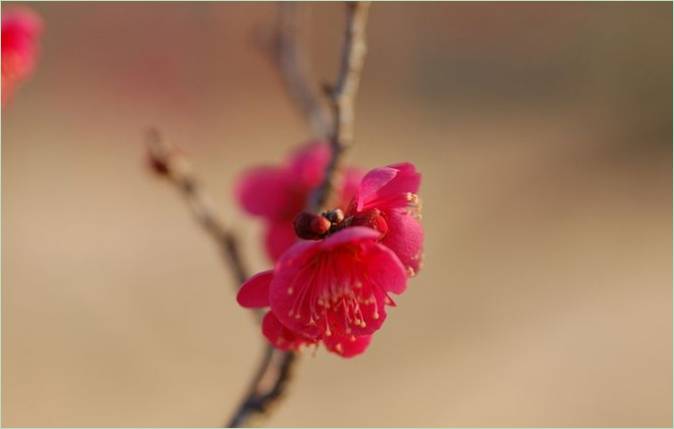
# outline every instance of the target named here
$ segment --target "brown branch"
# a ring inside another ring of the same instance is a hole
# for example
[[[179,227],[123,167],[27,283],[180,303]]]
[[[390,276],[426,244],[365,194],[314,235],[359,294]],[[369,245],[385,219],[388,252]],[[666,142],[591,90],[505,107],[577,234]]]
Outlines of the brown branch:
[[[346,149],[351,145],[353,138],[354,104],[366,52],[365,33],[369,3],[365,2],[347,2],[347,26],[340,69],[336,85],[331,94],[334,115],[333,130],[331,134],[331,158],[325,173],[325,179],[308,198],[307,207],[310,211],[318,212],[322,210],[329,198],[333,188],[333,178],[339,167],[340,159]],[[292,369],[297,360],[297,355],[292,352],[282,352],[267,345],[263,359],[242,402],[227,427],[239,427],[247,425],[267,413],[272,406],[282,397],[291,378]],[[295,23],[295,4],[283,2],[281,8],[278,41],[278,63],[285,78],[288,91],[298,104],[314,127],[317,123],[322,128],[326,122],[320,117],[322,109],[317,97],[311,91],[306,75],[298,65],[302,64],[303,60],[297,47]]]
[[[332,153],[322,182],[313,192],[307,205],[309,211],[318,212],[325,206],[334,188],[335,175],[339,169],[341,159],[343,154],[352,144],[354,132],[354,105],[367,49],[365,33],[370,2],[347,2],[347,25],[340,67],[336,85],[329,93],[334,114],[334,128],[331,135],[330,144]]]
[[[331,95],[334,114],[334,128],[331,134],[331,159],[326,169],[324,182],[309,196],[307,203],[309,210],[317,212],[323,208],[332,190],[333,177],[339,166],[339,161],[345,149],[350,145],[353,138],[354,101],[357,91],[366,51],[365,36],[365,28],[369,3],[347,3],[347,27],[342,56],[342,61],[335,89]],[[261,363],[242,402],[227,427],[239,427],[247,425],[268,412],[271,407],[282,397],[290,380],[293,367],[297,360],[296,353],[277,350],[268,345]],[[297,47],[295,22],[295,4],[285,2],[280,5],[279,30],[277,41],[277,51],[279,68],[285,79],[288,91],[295,100],[316,130],[316,124],[320,124],[318,132],[323,133],[326,121],[321,117],[323,111],[316,95],[309,90],[310,86],[306,75],[298,65],[302,64],[303,60]]]
[[[333,181],[344,151],[351,145],[353,138],[354,104],[366,52],[365,33],[369,2],[347,2],[347,25],[340,69],[336,85],[330,95],[334,114],[333,128],[330,139],[332,153],[323,181],[308,198],[307,205],[309,210],[317,212],[323,209],[333,189]],[[157,131],[153,130],[148,133],[147,143],[151,164],[157,173],[168,178],[183,194],[196,220],[221,248],[238,284],[242,284],[248,277],[240,255],[235,237],[214,214],[210,200],[199,186],[186,159],[162,141]],[[284,79],[288,92],[303,112],[316,134],[325,136],[328,125],[327,115],[316,92],[309,83],[306,62],[297,42],[296,5],[289,3],[281,3],[277,35],[274,46],[275,60]],[[247,425],[265,415],[269,410],[283,395],[291,379],[291,374],[297,359],[296,353],[279,351],[267,344],[263,358],[251,382],[247,393],[227,426],[236,427]]]
[[[269,56],[283,80],[286,91],[307,120],[314,134],[321,137],[327,137],[330,129],[330,114],[325,104],[321,99],[320,90],[311,78],[310,64],[299,40],[298,9],[302,5],[292,2],[280,2],[278,12],[275,33],[267,48]]]
[[[224,226],[215,213],[210,199],[199,185],[188,161],[177,149],[163,142],[159,133],[156,129],[150,129],[147,133],[146,139],[149,161],[152,167],[157,174],[168,179],[184,196],[194,218],[201,225],[204,230],[218,245],[233,276],[237,288],[249,277],[239,250],[236,236]]]
[[[293,352],[286,352],[278,350],[266,344],[263,358],[252,380],[248,391],[236,412],[226,426],[231,428],[249,426],[253,423],[259,423],[264,416],[268,415],[270,410],[284,394],[291,379],[293,369],[297,360],[297,355]]]

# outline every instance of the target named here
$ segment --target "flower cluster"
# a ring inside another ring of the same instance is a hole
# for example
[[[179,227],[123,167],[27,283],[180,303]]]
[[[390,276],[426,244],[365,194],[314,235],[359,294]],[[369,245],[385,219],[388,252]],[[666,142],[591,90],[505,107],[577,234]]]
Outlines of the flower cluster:
[[[15,87],[32,73],[36,60],[38,49],[37,41],[42,29],[41,21],[35,14],[26,9],[16,9],[3,11],[1,29],[1,47],[2,59],[1,63],[2,75],[2,105],[6,103]]]
[[[363,352],[369,344],[372,336],[382,325],[387,316],[386,307],[395,305],[391,295],[404,293],[408,278],[420,269],[423,238],[423,231],[419,221],[420,207],[417,195],[420,184],[420,175],[411,163],[403,163],[375,169],[366,174],[354,188],[341,190],[340,207],[320,214],[301,213],[302,204],[293,205],[294,213],[275,218],[277,222],[287,222],[286,228],[295,229],[297,236],[310,239],[297,241],[276,255],[274,269],[255,275],[243,284],[237,297],[239,304],[247,308],[270,308],[263,320],[262,333],[276,348],[294,351],[302,346],[323,343],[327,349],[344,357],[350,357]],[[291,179],[284,183],[279,177],[298,173],[289,167],[276,169],[277,179],[268,181],[265,196],[277,191],[271,200],[274,205],[283,200],[290,201],[295,194],[306,194],[311,188],[306,181],[293,184]],[[239,195],[253,197],[252,186],[262,193],[259,169],[256,175],[247,175],[239,187]],[[281,213],[281,204],[272,210],[263,204],[255,206],[249,198],[240,198],[248,212],[259,214]],[[295,155],[294,161],[309,153],[318,152],[318,145]],[[314,185],[320,181],[323,170],[318,170],[313,178]],[[347,193],[353,195],[345,205],[344,198]],[[288,165],[297,166],[297,160]]]

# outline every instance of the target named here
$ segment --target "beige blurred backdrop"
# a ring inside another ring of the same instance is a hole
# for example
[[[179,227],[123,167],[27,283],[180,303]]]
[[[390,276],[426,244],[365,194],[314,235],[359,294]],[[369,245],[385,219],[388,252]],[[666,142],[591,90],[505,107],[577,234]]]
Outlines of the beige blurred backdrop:
[[[365,355],[346,361],[324,351],[304,355],[287,398],[266,423],[277,426],[672,426],[672,7],[671,3],[376,3],[371,10],[368,57],[357,106],[356,140],[348,162],[367,168],[404,160],[413,161],[424,174],[425,265]],[[2,426],[219,426],[235,407],[263,349],[260,331],[234,300],[233,283],[210,240],[195,224],[178,194],[143,168],[142,129],[153,124],[190,154],[221,215],[245,238],[244,253],[256,271],[269,266],[260,246],[261,224],[244,216],[233,203],[231,191],[237,174],[250,165],[276,162],[308,136],[307,127],[284,94],[280,80],[252,41],[273,24],[276,5],[269,3],[32,3],[45,22],[42,56],[34,78],[19,90],[2,117]],[[334,80],[343,23],[341,4],[306,4],[303,25],[317,80]]]

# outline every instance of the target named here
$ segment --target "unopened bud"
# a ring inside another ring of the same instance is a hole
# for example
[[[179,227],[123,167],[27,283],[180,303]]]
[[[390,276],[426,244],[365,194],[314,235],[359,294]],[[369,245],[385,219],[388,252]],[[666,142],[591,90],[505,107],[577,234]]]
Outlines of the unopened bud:
[[[296,235],[300,238],[310,240],[316,240],[321,238],[330,230],[331,222],[324,216],[306,212],[301,212],[295,218],[293,224]]]

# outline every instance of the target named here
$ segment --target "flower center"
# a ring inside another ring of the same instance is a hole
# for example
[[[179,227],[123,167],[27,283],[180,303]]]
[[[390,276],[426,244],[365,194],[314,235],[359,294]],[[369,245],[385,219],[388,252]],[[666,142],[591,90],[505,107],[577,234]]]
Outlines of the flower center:
[[[336,332],[344,336],[363,335],[363,330],[375,328],[381,323],[381,311],[385,303],[389,303],[390,299],[381,287],[367,277],[366,270],[360,263],[353,265],[354,257],[358,258],[357,249],[333,250],[330,254],[320,255],[313,261],[309,270],[313,272],[310,278],[305,273],[299,274],[294,282],[298,287],[288,289],[288,295],[295,295],[288,316],[302,322],[308,327],[315,326],[319,335],[331,336]]]
[[[309,240],[319,240],[345,228],[355,226],[366,226],[379,232],[384,236],[388,230],[388,225],[384,216],[380,210],[375,208],[359,213],[357,213],[345,218],[343,211],[337,208],[318,214],[303,212],[299,213],[295,218],[293,222],[294,229],[297,236],[302,239]]]

